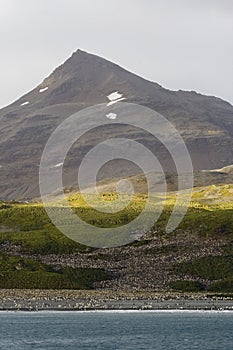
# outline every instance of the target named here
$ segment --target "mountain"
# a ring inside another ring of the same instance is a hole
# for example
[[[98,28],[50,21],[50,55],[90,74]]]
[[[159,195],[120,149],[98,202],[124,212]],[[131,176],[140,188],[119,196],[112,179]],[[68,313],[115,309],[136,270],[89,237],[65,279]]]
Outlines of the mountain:
[[[0,110],[0,167],[1,177],[0,188],[1,198],[14,199],[34,198],[39,195],[38,176],[41,155],[47,140],[52,132],[65,118],[82,109],[97,104],[109,102],[107,97],[115,91],[124,96],[126,102],[136,103],[150,108],[160,113],[173,123],[183,137],[190,152],[195,171],[217,169],[233,164],[233,106],[219,98],[204,96],[195,92],[173,91],[165,89],[156,83],[148,81],[100,57],[78,50],[63,64],[56,69],[37,87],[10,105]],[[65,185],[70,186],[75,186],[77,167],[85,153],[103,138],[103,133],[96,129],[76,144],[68,154],[65,175]],[[149,135],[130,128],[127,132],[127,136],[143,143],[156,153],[164,169],[169,172],[173,172],[173,166],[171,161],[161,145],[151,139]],[[101,177],[109,177],[113,169],[116,177],[122,175],[122,169],[126,169],[127,175],[133,175],[139,170],[129,166],[123,167],[124,163],[119,162],[109,167]],[[118,136],[125,132],[120,125],[118,128],[105,130],[105,135]]]

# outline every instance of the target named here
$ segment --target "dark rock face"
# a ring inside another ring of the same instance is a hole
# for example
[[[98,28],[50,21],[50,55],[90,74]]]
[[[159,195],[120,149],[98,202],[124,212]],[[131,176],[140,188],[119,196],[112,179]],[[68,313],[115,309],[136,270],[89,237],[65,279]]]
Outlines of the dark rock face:
[[[107,102],[107,96],[114,91],[118,91],[126,97],[126,101],[146,106],[162,114],[173,123],[183,137],[190,152],[195,170],[222,168],[233,163],[233,107],[228,103],[218,98],[200,95],[195,92],[173,91],[166,90],[156,83],[148,81],[127,71],[119,66],[99,57],[77,50],[64,64],[59,67],[37,87],[12,104],[0,111],[0,170],[1,174],[0,191],[1,198],[15,199],[26,198],[32,198],[39,195],[38,178],[38,171],[42,152],[46,142],[52,132],[61,121],[72,114],[86,107]],[[66,185],[74,185],[77,170],[76,166],[80,161],[87,150],[100,141],[102,136],[101,132],[96,131],[84,139],[82,143],[77,143],[68,155],[66,173]],[[140,141],[146,145],[150,144],[152,149],[156,151],[156,155],[164,160],[163,166],[166,171],[172,171],[172,163],[166,155],[163,148],[156,143],[152,144],[149,136],[138,133],[133,130],[127,130],[127,136]],[[112,136],[122,136],[124,132],[121,128],[110,131]]]

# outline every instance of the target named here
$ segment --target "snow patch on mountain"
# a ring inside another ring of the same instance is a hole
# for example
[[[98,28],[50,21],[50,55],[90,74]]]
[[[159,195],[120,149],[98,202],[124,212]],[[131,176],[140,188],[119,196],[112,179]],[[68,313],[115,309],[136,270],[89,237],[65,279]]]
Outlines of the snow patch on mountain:
[[[22,103],[21,102],[20,106],[24,106],[29,104],[29,101],[26,101]]]
[[[109,106],[110,106],[118,102],[125,100],[127,98],[120,98],[120,99],[112,101],[111,101],[106,105]]]
[[[114,91],[116,92],[113,92],[107,96],[107,97],[110,102],[108,102],[107,106],[110,106],[118,102],[122,101],[126,99],[127,98],[123,97],[122,98],[123,94],[121,94],[117,91]]]
[[[117,118],[117,114],[113,113],[108,113],[110,114],[106,114],[106,116],[108,119],[112,119],[113,120]]]
[[[62,163],[63,162],[59,163],[53,166],[53,168],[58,168],[62,166],[64,164]]]
[[[44,91],[48,90],[48,87],[44,87],[46,88],[41,88],[39,91],[39,93],[46,92]]]
[[[117,91],[113,92],[106,97],[110,100],[108,101],[113,101],[117,100],[123,96],[123,94],[121,94]]]

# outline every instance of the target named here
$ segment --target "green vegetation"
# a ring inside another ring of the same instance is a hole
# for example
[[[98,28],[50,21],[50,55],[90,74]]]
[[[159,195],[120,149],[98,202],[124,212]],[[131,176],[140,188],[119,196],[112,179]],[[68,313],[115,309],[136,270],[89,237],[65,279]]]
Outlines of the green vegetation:
[[[185,292],[200,292],[205,290],[205,286],[201,283],[197,281],[181,280],[177,280],[170,283],[170,287],[175,290]]]
[[[233,291],[233,279],[223,279],[222,281],[218,281],[211,284],[208,290],[214,292],[219,292],[232,293]]]
[[[185,262],[176,265],[173,269],[175,273],[183,274],[187,274],[196,277],[198,277],[209,280],[218,280],[226,278],[233,278],[233,256],[207,256],[200,258],[193,261]]]
[[[149,246],[155,238],[161,237],[167,240],[180,234],[187,236],[196,236],[198,240],[209,239],[222,240],[222,256],[207,256],[171,266],[171,272],[177,276],[177,280],[171,283],[170,287],[175,290],[190,291],[198,291],[207,290],[217,292],[233,292],[233,185],[219,185],[194,189],[191,203],[186,215],[179,227],[171,234],[166,234],[165,228],[175,202],[177,193],[173,192],[169,193],[164,203],[164,194],[154,194],[154,202],[150,204],[149,210],[156,212],[161,205],[165,204],[163,212],[146,239],[133,242],[128,245],[129,249],[140,249],[144,257],[171,254],[180,256],[184,253],[188,254],[192,248],[174,243],[170,243],[159,246]],[[113,261],[110,253],[99,253],[97,249],[84,246],[66,237],[53,225],[41,203],[34,203],[0,202],[0,245],[10,245],[19,247],[22,254],[34,255],[38,254],[43,255],[54,254],[58,255],[76,253],[84,254],[93,252],[87,256],[87,260],[100,260]],[[103,271],[94,269],[75,269],[65,268],[58,271],[37,261],[18,257],[9,257],[0,255],[0,288],[46,288],[91,288],[93,280],[106,277]],[[143,194],[134,194],[130,203],[126,194],[119,197],[116,193],[101,193],[100,199],[93,195],[89,195],[91,202],[106,209],[110,203],[117,208],[118,203],[126,203],[125,208],[111,214],[91,208],[80,194],[69,194],[68,201],[73,211],[83,220],[97,227],[115,227],[127,224],[137,217],[144,208],[147,196]],[[59,209],[64,210],[63,204],[59,202]],[[56,206],[52,202],[50,206]],[[187,196],[184,191],[183,196]]]
[[[1,254],[0,257],[0,288],[12,288],[25,289],[29,288],[36,289],[92,289],[94,282],[108,279],[108,275],[101,269],[87,268],[72,268],[68,267],[58,270],[51,266],[39,262],[32,259],[26,259],[16,256],[8,256]]]
[[[208,287],[202,283],[198,281],[182,280],[178,280],[171,282],[170,282],[169,286],[174,290],[184,292],[200,292],[204,291],[213,292],[217,292],[218,294],[216,295],[221,296],[221,294],[218,293],[224,293],[222,296],[227,296],[226,293],[233,293],[233,279],[225,279],[211,283]],[[233,294],[229,294],[230,298],[231,296],[232,298]]]
[[[205,289],[209,291],[220,292],[233,292],[233,255],[230,256],[207,256],[197,259],[193,261],[184,262],[176,265],[172,267],[173,272],[177,275],[188,275],[193,277],[191,278],[200,278],[205,280],[210,281],[209,285],[205,287],[200,282],[196,281],[179,280],[171,283],[170,287],[174,289],[184,291],[184,292],[191,291],[196,292],[198,287],[200,291]]]
[[[100,208],[105,209],[111,204],[114,213],[104,212],[90,207],[84,200],[81,195],[76,194],[69,197],[69,203],[72,207],[73,211],[84,221],[88,223],[97,227],[118,227],[126,224],[130,222],[136,218],[140,214],[144,207],[146,200],[147,195],[137,195],[133,196],[132,201],[129,202],[129,196],[123,195],[120,197],[113,193],[103,193],[99,196],[89,195],[89,200],[95,205]],[[125,203],[125,207],[121,210],[117,210],[119,204]]]
[[[233,256],[233,241],[229,242],[227,243],[229,244],[224,245],[222,248],[223,252],[227,255]]]
[[[0,244],[7,242],[20,246],[23,252],[30,254],[40,254],[44,255],[49,254],[64,254],[73,253],[77,251],[82,252],[89,252],[93,250],[91,247],[86,247],[71,240],[58,231],[54,225],[50,221],[44,209],[40,204],[36,205],[32,204],[25,205],[17,204],[9,205],[0,211]]]
[[[216,237],[227,236],[233,237],[233,210],[227,209],[229,210],[215,210],[195,209],[191,208],[186,215],[179,227],[179,229],[205,237],[216,236]]]
[[[94,249],[85,247],[69,239],[59,232],[50,221],[41,203],[31,203],[27,204],[17,203],[6,203],[0,202],[0,243],[9,242],[21,246],[23,252],[31,254],[60,254],[77,252],[89,252]],[[233,186],[227,185],[214,187],[200,188],[195,189],[190,207],[184,219],[180,225],[175,231],[174,234],[181,232],[192,233],[205,237],[218,236],[224,236],[233,237],[233,199],[230,210],[229,203],[229,198],[233,197]],[[83,220],[96,226],[105,227],[121,226],[133,220],[141,211],[144,207],[147,198],[146,195],[134,195],[132,200],[124,209],[112,214],[101,212],[90,207],[80,194],[71,194],[68,199],[69,203],[76,214]],[[159,219],[154,226],[154,231],[156,236],[165,234],[165,228],[175,201],[176,193],[169,193],[164,210]],[[101,197],[103,206],[107,205],[119,199],[115,193],[102,193]],[[162,203],[164,196],[159,194],[155,199],[154,210]],[[216,208],[216,199],[213,199],[220,193],[221,197],[221,209]],[[133,246],[145,245],[150,242],[145,240],[132,243]],[[99,203],[97,198],[92,196],[91,200],[95,203]],[[226,197],[227,209],[223,209],[224,205],[224,199]],[[121,200],[127,202],[128,197],[124,196]],[[205,204],[202,203],[203,197],[205,198]]]

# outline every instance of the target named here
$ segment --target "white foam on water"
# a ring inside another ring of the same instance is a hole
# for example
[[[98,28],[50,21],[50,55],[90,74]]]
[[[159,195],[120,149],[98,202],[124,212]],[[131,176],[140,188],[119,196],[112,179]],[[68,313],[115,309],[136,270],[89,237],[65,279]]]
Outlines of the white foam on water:
[[[180,313],[186,313],[209,314],[207,313],[214,314],[233,314],[232,310],[200,310],[202,309],[197,310],[193,309],[194,310],[188,309],[156,309],[152,310],[142,309],[124,309],[126,310],[117,309],[103,310],[99,309],[95,310],[96,309],[90,310],[81,310],[77,309],[69,310],[62,309],[64,310],[55,309],[51,310],[38,310],[34,311],[16,310],[12,310],[8,309],[10,310],[0,310],[0,315],[7,314],[19,314],[17,315],[25,314],[29,315],[34,314],[72,314],[101,313],[112,313],[114,314],[119,313],[123,314],[124,313]]]

